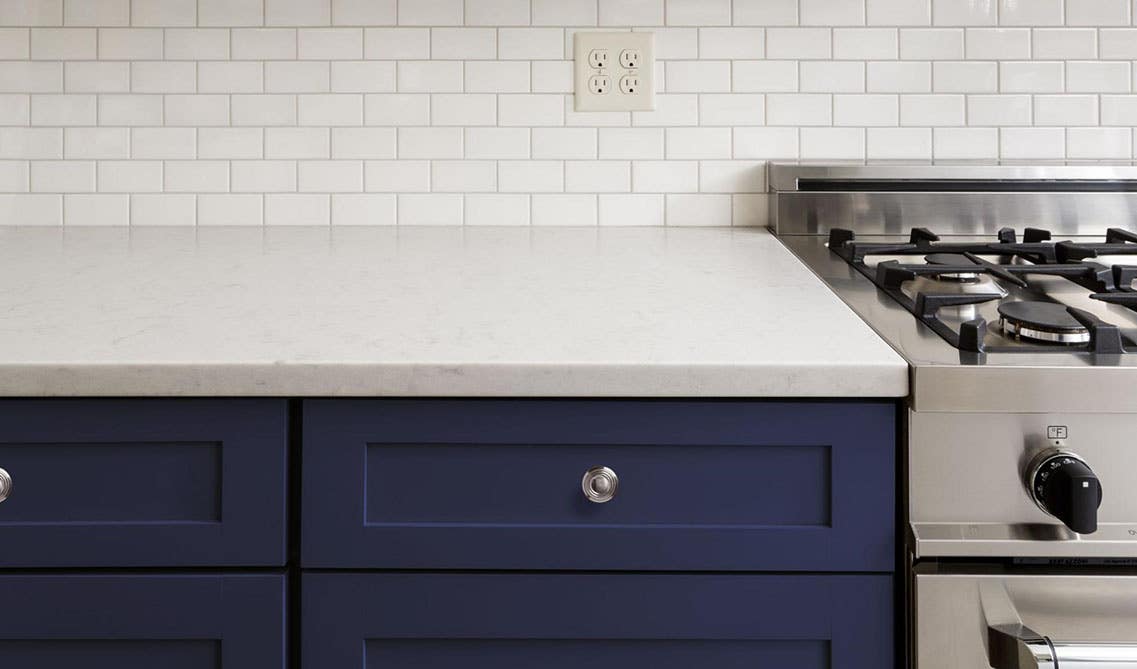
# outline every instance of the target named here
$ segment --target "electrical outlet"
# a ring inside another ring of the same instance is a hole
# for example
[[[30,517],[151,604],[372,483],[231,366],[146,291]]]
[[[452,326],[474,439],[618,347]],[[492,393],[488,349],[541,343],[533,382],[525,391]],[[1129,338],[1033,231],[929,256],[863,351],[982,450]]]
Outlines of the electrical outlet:
[[[654,34],[647,32],[577,32],[574,36],[574,65],[575,111],[649,111],[655,108],[655,89]]]

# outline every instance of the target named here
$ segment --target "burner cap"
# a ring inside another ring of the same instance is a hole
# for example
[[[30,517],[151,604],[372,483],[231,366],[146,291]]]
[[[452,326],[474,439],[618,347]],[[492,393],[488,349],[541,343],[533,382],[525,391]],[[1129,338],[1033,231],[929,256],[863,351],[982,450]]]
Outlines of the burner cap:
[[[944,253],[936,253],[925,256],[926,263],[930,265],[948,265],[962,266],[975,265],[972,261],[962,254]],[[966,282],[973,282],[979,280],[980,272],[948,273],[932,275],[934,278],[945,281]]]
[[[1007,334],[1025,339],[1049,343],[1072,344],[1082,344],[1090,342],[1090,333],[1086,328],[1067,312],[1066,308],[1060,304],[1049,302],[1027,301],[1001,303],[997,309],[1001,317],[1001,327]]]

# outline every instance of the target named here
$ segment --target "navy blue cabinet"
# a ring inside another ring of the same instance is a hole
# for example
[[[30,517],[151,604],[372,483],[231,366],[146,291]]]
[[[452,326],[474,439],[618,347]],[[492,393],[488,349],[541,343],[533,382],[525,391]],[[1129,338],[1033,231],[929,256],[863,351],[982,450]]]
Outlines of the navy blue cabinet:
[[[883,669],[893,665],[891,598],[891,577],[886,575],[464,574],[398,574],[306,573],[302,579],[303,668],[308,669],[531,669],[577,669],[583,666],[646,667],[658,669],[783,667],[789,669]]]
[[[90,567],[283,566],[285,559],[287,404],[281,400],[10,400],[0,401],[0,466],[12,475],[13,494],[0,505],[0,567]]]
[[[890,403],[699,401],[640,401],[318,400],[303,403],[303,566],[324,568],[451,569],[889,571],[894,565],[894,406]],[[609,503],[591,503],[582,492],[582,475],[593,466],[607,466],[619,476],[617,494]]]
[[[72,669],[76,667],[140,669],[284,669],[286,658],[284,574],[238,575],[174,574],[0,575],[0,666],[22,669]]]

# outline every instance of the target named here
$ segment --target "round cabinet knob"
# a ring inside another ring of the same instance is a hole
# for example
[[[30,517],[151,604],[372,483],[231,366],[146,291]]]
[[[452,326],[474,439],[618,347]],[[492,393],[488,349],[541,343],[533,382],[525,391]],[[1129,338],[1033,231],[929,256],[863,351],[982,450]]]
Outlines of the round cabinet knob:
[[[1048,449],[1035,457],[1028,468],[1028,483],[1033,500],[1040,509],[1060,520],[1071,530],[1079,534],[1091,534],[1097,530],[1097,512],[1103,497],[1103,491],[1099,480],[1085,461],[1079,456],[1071,452],[1055,449]]]
[[[617,493],[619,481],[616,472],[610,468],[603,466],[596,466],[586,471],[582,480],[582,490],[589,501],[595,503],[605,503],[611,501]]]
[[[10,496],[12,489],[12,478],[6,470],[0,468],[0,502],[2,502]]]

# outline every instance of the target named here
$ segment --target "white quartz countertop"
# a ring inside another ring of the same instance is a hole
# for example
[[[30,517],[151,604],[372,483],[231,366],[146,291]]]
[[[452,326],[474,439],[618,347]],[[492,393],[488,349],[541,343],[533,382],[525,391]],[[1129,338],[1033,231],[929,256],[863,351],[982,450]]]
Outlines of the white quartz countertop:
[[[757,229],[572,228],[157,228],[0,228],[0,396],[633,396],[654,397],[892,397],[908,392],[905,362],[766,231]]]

